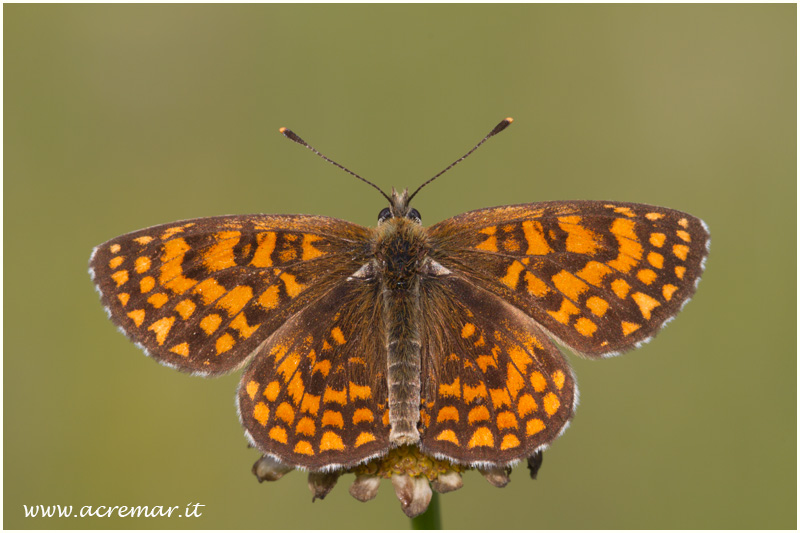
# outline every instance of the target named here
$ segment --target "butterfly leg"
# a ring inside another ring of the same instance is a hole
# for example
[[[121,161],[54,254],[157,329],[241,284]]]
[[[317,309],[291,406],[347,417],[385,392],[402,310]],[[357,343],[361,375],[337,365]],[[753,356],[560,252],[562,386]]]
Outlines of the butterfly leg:
[[[538,450],[535,454],[528,458],[527,462],[530,473],[531,479],[537,479],[538,472],[541,467],[543,460],[543,452]]]

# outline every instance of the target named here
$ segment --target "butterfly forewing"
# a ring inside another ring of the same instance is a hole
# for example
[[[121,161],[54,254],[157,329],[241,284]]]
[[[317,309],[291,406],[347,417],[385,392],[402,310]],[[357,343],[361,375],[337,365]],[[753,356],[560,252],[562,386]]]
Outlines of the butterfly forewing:
[[[494,295],[457,274],[422,286],[423,336],[423,375],[436,378],[427,380],[422,392],[421,450],[431,455],[443,456],[463,464],[505,464],[527,457],[554,439],[563,429],[572,415],[576,393],[573,375],[564,357],[532,319]]]
[[[639,204],[588,201],[584,202],[553,202],[483,209],[455,217],[432,226],[429,230],[434,248],[434,258],[447,268],[464,274],[473,282],[507,301],[533,318],[551,334],[575,351],[592,356],[613,355],[649,339],[664,323],[675,315],[694,292],[707,256],[709,235],[701,220],[678,211]]]
[[[385,344],[381,337],[383,329],[377,285],[343,279],[337,286],[290,320],[275,333],[259,351],[242,378],[238,399],[240,417],[250,439],[257,447],[286,463],[316,470],[338,466],[351,466],[389,450],[389,425],[387,402]]]
[[[358,268],[361,254],[366,252],[366,228],[326,217],[253,215],[204,218],[157,226],[122,236],[96,247],[90,263],[90,271],[109,315],[121,330],[156,360],[178,369],[207,375],[227,372],[241,365],[252,351],[288,318],[325,292],[337,281]]]

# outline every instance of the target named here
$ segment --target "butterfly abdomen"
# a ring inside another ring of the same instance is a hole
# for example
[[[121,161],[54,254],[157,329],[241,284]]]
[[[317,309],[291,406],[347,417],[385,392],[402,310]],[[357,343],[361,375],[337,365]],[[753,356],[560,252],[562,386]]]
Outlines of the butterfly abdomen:
[[[419,411],[421,382],[420,378],[421,358],[420,328],[416,321],[416,310],[419,305],[418,283],[411,291],[403,291],[402,295],[393,294],[389,291],[384,291],[384,321],[387,333],[386,349],[387,355],[387,378],[389,407],[390,439],[395,444],[412,444],[419,440],[418,424],[420,415]]]
[[[420,288],[420,272],[429,251],[425,230],[419,224],[403,218],[394,218],[383,224],[376,232],[375,249],[375,259],[383,301],[383,314],[387,359],[387,376],[390,431],[390,440],[397,445],[419,442],[418,424],[420,419],[421,361],[421,345],[419,308]]]

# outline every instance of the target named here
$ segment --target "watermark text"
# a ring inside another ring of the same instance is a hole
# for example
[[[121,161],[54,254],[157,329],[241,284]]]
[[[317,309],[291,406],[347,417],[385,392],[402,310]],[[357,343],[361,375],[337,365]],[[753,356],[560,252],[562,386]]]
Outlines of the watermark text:
[[[91,517],[104,518],[114,517],[125,518],[133,517],[138,518],[158,518],[162,517],[173,518],[198,518],[202,516],[202,508],[206,505],[198,503],[190,503],[185,506],[95,506],[87,505],[79,508],[71,505],[23,505],[24,514],[26,518],[35,518]]]

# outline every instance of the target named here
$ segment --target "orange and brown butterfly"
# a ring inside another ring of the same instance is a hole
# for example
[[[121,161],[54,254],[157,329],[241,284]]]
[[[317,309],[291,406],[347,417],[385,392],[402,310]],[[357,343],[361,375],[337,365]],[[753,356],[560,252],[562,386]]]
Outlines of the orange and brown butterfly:
[[[94,248],[89,269],[111,320],[148,355],[168,367],[209,377],[245,367],[238,393],[238,411],[248,439],[271,464],[322,472],[351,469],[400,448],[413,447],[425,456],[467,467],[503,469],[525,459],[541,460],[537,454],[566,429],[578,398],[575,378],[557,343],[591,359],[615,355],[645,343],[673,318],[694,293],[708,253],[709,233],[702,220],[675,210],[639,204],[605,201],[563,201],[504,206],[477,210],[425,227],[410,199],[441,172],[412,193],[392,191],[374,229],[323,216],[263,215],[209,217],[157,226],[120,236]],[[282,128],[283,134],[362,180],[367,181],[320,154],[292,132]],[[450,168],[512,122],[507,118]]]

